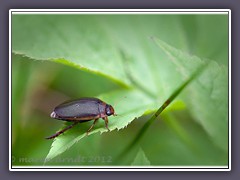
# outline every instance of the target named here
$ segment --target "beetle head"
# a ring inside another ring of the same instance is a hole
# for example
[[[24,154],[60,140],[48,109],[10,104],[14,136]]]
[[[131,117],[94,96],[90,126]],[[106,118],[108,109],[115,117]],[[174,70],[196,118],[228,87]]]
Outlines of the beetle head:
[[[107,104],[106,107],[105,111],[108,116],[114,115],[115,117],[116,115],[114,111],[114,108],[110,105]]]

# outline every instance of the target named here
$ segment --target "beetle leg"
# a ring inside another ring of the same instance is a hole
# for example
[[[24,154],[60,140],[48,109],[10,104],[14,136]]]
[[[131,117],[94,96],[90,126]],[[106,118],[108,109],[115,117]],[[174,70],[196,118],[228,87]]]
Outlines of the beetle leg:
[[[95,119],[93,123],[86,133],[87,136],[96,123],[98,119]]]
[[[105,122],[105,126],[108,130],[109,132],[110,130],[108,127],[108,119],[109,118],[105,117],[103,119]]]
[[[74,123],[61,130],[49,137],[46,137],[46,139],[52,139],[58,136],[63,133],[67,130],[71,128],[77,124],[78,124],[78,122],[74,122]]]

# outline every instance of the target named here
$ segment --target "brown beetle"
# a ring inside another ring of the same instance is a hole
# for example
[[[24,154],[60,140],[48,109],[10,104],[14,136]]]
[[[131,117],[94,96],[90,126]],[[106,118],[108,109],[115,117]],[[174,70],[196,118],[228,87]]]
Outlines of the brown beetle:
[[[108,116],[114,115],[115,116],[114,108],[110,105],[96,98],[83,98],[79,99],[65,102],[57,106],[51,114],[50,116],[53,118],[61,120],[73,122],[74,123],[51,136],[46,138],[47,139],[52,139],[58,136],[74,126],[79,123],[88,122],[86,121],[94,120],[94,121],[90,128],[88,129],[87,134],[88,136],[88,134],[94,126],[99,118],[101,118],[105,121],[105,125],[108,130],[109,131],[110,131],[108,127]]]

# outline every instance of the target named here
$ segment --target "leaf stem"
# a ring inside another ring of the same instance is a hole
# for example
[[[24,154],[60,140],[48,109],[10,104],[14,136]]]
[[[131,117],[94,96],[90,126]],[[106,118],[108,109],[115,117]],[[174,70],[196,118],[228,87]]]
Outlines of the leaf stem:
[[[122,152],[116,159],[116,162],[119,162],[124,156],[126,154],[130,151],[131,151],[134,146],[138,143],[152,123],[153,123],[163,110],[179,95],[186,86],[200,74],[205,69],[208,64],[209,63],[205,63],[192,74],[181,86],[176,89],[173,93],[162,105],[144,125],[135,137],[131,143],[127,146],[126,147]]]

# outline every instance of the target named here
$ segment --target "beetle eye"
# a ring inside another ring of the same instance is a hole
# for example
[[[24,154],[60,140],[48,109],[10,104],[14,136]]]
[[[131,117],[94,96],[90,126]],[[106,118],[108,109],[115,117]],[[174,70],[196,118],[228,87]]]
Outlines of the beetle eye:
[[[106,112],[106,113],[109,117],[111,114],[110,110],[108,109]]]
[[[106,114],[109,116],[113,114],[114,114],[114,110],[113,110],[112,106],[107,105],[106,110]]]

